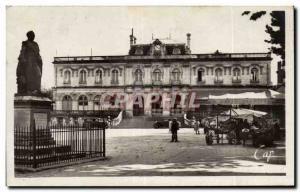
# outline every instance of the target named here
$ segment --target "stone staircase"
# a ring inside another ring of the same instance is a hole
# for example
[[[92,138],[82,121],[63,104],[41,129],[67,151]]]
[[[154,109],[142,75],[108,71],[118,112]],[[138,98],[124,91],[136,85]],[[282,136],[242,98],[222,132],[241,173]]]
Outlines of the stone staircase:
[[[119,129],[138,128],[145,128],[150,129],[148,128],[153,128],[153,125],[155,121],[150,118],[146,116],[134,116],[131,118],[123,118],[121,122],[118,126],[114,126],[113,128],[115,129]]]
[[[174,116],[167,117],[157,116],[147,116],[143,115],[145,116],[134,116],[131,118],[123,118],[121,122],[118,126],[114,126],[113,128],[118,129],[139,128],[141,129],[146,128],[144,129],[154,128],[153,125],[155,122],[156,121],[162,121],[165,119],[174,118]],[[182,127],[186,127],[183,122],[183,117],[178,115],[177,120],[181,122],[182,126]]]

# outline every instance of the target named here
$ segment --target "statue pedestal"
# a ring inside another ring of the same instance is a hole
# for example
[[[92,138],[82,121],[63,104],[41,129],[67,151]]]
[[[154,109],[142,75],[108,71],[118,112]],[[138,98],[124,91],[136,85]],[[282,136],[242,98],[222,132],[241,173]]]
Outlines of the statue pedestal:
[[[50,146],[55,144],[55,140],[51,136],[50,128],[48,127],[48,123],[50,119],[50,114],[52,101],[48,98],[36,96],[20,96],[16,95],[14,101],[14,132],[15,160],[15,164],[17,167],[24,164],[32,166],[32,168],[37,168],[38,163],[38,157],[41,157],[41,154],[48,154],[47,150],[49,151],[48,147],[46,150],[46,146]],[[29,160],[24,159],[24,157],[29,157]],[[44,151],[41,151],[40,148],[43,148]]]
[[[27,127],[33,127],[33,124],[35,121],[35,125],[36,129],[42,129],[46,128],[48,123],[50,120],[50,114],[52,101],[48,98],[44,97],[32,96],[15,96],[14,103],[14,124],[15,128],[20,129]]]

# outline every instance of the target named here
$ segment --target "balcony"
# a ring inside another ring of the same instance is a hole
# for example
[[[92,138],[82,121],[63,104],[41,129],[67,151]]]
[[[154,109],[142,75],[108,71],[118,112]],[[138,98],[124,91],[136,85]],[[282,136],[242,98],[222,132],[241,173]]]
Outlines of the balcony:
[[[119,81],[118,80],[116,81],[117,80],[112,80],[111,83],[111,85],[119,85]]]
[[[152,84],[155,85],[162,85],[162,82],[161,81],[153,80]]]
[[[204,85],[205,84],[205,80],[201,80],[203,81],[197,81],[197,85]]]
[[[181,81],[179,80],[171,80],[171,85],[180,85],[181,83]]]
[[[100,81],[95,81],[95,85],[102,85],[102,80],[98,80]]]
[[[241,84],[241,79],[239,78],[234,77],[233,79],[232,77],[232,83],[235,84]]]
[[[250,84],[254,85],[259,84],[259,80],[257,79],[250,79]]]
[[[65,85],[71,85],[71,81],[69,80],[65,81],[62,83]]]
[[[86,85],[87,83],[87,81],[79,81],[79,85]]]
[[[223,84],[223,79],[214,79],[214,84],[219,85]]]
[[[143,85],[143,81],[134,81],[134,85],[136,86],[140,86]]]

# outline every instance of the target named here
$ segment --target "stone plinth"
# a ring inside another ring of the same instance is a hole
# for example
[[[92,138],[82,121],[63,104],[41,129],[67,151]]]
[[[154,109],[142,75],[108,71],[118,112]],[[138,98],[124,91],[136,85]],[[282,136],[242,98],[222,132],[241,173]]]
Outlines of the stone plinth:
[[[50,114],[52,101],[49,98],[36,96],[15,96],[14,103],[14,126],[17,128],[27,127],[31,127],[33,126],[33,122],[35,121],[36,129],[39,129],[46,128],[47,124],[50,120]]]

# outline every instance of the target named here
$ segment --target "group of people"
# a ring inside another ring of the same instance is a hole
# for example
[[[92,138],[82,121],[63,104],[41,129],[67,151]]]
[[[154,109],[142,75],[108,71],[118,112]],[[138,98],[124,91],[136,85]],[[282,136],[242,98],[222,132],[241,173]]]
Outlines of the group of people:
[[[196,120],[195,116],[194,115],[191,121],[191,126],[194,130],[196,135],[200,135],[200,131],[201,121],[200,120]]]
[[[178,141],[178,137],[177,133],[181,124],[175,117],[173,120],[169,119],[169,130],[172,134],[171,141],[169,142],[180,142]],[[194,116],[191,122],[191,127],[194,128],[195,134],[200,134],[200,129],[199,131],[201,124],[199,120],[198,119],[197,121],[195,117]]]

